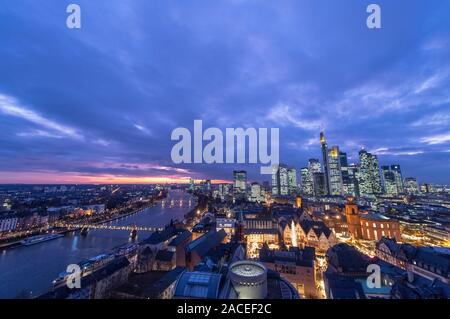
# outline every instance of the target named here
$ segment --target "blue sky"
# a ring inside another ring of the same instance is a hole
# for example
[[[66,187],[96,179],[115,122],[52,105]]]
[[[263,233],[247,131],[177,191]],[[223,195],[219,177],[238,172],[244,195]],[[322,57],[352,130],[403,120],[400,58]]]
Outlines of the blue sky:
[[[350,162],[356,162],[358,150],[363,147],[379,155],[380,164],[401,164],[404,176],[415,176],[422,182],[450,183],[450,1],[285,0],[273,1],[243,0],[192,0],[188,1],[152,0],[17,0],[3,2],[0,11],[0,182],[65,182],[152,181],[155,177],[230,179],[232,170],[239,166],[225,165],[174,165],[170,158],[172,130],[178,127],[192,128],[194,119],[202,119],[205,127],[280,127],[281,161],[300,168],[312,157],[320,157],[319,132],[324,128],[330,145],[337,145],[349,154]],[[366,6],[374,1],[382,7],[382,30],[369,30],[366,26]],[[65,26],[68,3],[78,3],[82,10],[82,29],[72,31]],[[268,179],[258,175],[260,165],[242,165],[254,180]]]

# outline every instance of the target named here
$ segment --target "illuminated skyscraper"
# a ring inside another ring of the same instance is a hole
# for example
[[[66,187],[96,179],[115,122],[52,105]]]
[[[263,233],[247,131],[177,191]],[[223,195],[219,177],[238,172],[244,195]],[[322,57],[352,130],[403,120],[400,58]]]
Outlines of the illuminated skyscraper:
[[[288,171],[288,189],[289,195],[292,195],[296,193],[297,191],[297,172],[295,168],[289,168]]]
[[[397,188],[395,175],[393,171],[391,170],[389,166],[382,166],[381,169],[384,187],[384,191],[386,194],[393,195],[398,195],[398,191]]]
[[[262,202],[264,199],[263,192],[260,184],[255,182],[251,184],[249,200],[252,202]]]
[[[285,164],[281,164],[274,168],[272,176],[272,194],[277,196],[281,195],[284,196],[289,194],[289,183],[288,168]]]
[[[360,196],[359,185],[360,173],[360,169],[359,165],[353,164],[348,165],[350,166],[345,167],[346,174],[346,178],[345,182],[343,181],[344,196],[345,195],[349,195],[358,197]],[[343,168],[340,169],[343,170]]]
[[[428,193],[432,193],[434,192],[433,187],[431,184],[425,183],[420,185],[420,192],[425,194]]]
[[[324,132],[321,132],[320,135],[320,140],[322,152],[323,162],[325,177],[325,188],[326,194],[329,194],[329,190],[328,173],[328,149],[325,137]]]
[[[395,165],[391,165],[391,171],[394,173],[395,177],[396,184],[397,190],[399,194],[404,193],[404,189],[402,173],[401,170],[400,165],[396,164]]]
[[[319,160],[317,159],[309,159],[308,166],[308,168],[311,174],[313,173],[320,172],[321,172],[321,165]]]
[[[321,172],[315,172],[317,173],[313,173],[312,179],[313,177],[313,183],[314,189],[313,191],[315,196],[322,196],[327,195],[326,190],[326,182],[325,173]]]
[[[310,172],[309,168],[303,167],[305,168],[301,168],[301,181],[302,193],[308,195],[313,195],[313,187],[312,176],[310,173]]]
[[[358,167],[354,165],[349,166],[348,162],[347,153],[343,152],[340,152],[339,155],[341,168],[342,182],[343,194],[347,196],[359,196],[357,177],[357,173]]]
[[[244,195],[244,197],[246,193],[247,181],[247,172],[245,171],[234,171],[233,173],[234,177],[234,181],[233,186],[235,195]]]
[[[328,176],[326,177],[328,184],[328,195],[343,195],[343,187],[341,170],[340,159],[340,154],[338,146],[334,146],[328,150],[327,161],[327,168]]]
[[[384,190],[387,194],[396,195],[404,193],[404,189],[402,175],[400,165],[392,165],[390,166],[382,166],[381,170],[382,172],[382,176],[383,180]]]
[[[372,195],[381,194],[382,191],[378,160],[377,156],[370,153],[364,150],[359,151],[360,165],[360,180],[359,189],[362,196],[368,195]]]
[[[409,177],[404,179],[404,187],[407,194],[420,194],[420,190],[416,178]]]

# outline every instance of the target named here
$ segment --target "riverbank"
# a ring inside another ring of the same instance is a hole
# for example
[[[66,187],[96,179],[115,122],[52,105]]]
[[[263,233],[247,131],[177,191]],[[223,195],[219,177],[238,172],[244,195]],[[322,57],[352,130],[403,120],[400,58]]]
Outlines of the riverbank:
[[[20,237],[12,241],[6,242],[0,242],[0,251],[3,250],[15,248],[22,247],[21,241],[27,238],[35,236],[51,234],[64,234],[75,232],[82,230],[79,228],[72,228],[60,227],[57,225],[61,223],[55,223],[53,227],[46,230],[48,231],[39,231],[33,232],[26,236]],[[105,224],[111,222],[133,215],[141,213],[147,209],[153,207],[160,201],[165,198],[163,197],[155,199],[152,199],[151,204],[130,212],[122,214],[92,223],[94,225],[98,225]]]
[[[92,229],[87,236],[81,236],[79,231],[71,231],[61,238],[26,247],[21,246],[0,252],[0,298],[15,298],[19,296],[36,297],[53,288],[52,281],[71,264],[75,264],[81,261],[109,251],[115,247],[129,243],[136,243],[146,239],[152,232],[139,231],[135,241],[130,240],[130,231],[103,229]],[[195,200],[190,194],[180,190],[170,190],[167,197],[175,200],[178,204],[172,206],[168,205],[170,201],[165,200],[167,205],[158,204],[140,213],[114,221],[112,225],[120,227],[121,226],[137,225],[145,227],[163,227],[173,220],[182,221],[186,213],[190,211],[196,205]],[[184,202],[183,206],[178,205],[180,199]],[[193,205],[188,205],[190,198]]]

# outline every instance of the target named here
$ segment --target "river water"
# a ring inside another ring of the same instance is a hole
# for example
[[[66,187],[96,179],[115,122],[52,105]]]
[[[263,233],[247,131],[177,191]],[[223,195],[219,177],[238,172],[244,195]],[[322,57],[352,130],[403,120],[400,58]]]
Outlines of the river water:
[[[89,231],[87,236],[80,236],[79,232],[67,233],[65,237],[27,247],[24,246],[0,251],[0,298],[12,298],[25,294],[35,296],[41,294],[52,287],[52,281],[70,264],[77,263],[86,258],[92,257],[130,241],[128,231],[98,229]],[[161,227],[169,223],[172,218],[182,220],[184,215],[196,205],[193,197],[181,190],[171,190],[164,201],[139,213],[110,222],[111,225],[124,226],[132,225]],[[140,231],[136,240],[140,241],[149,236],[149,232]],[[170,204],[173,199],[173,205]]]

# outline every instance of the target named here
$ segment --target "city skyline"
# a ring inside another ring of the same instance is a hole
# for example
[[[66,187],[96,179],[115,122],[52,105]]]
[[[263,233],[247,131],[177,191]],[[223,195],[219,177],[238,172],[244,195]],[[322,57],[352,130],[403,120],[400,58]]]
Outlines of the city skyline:
[[[450,21],[441,13],[450,10],[449,3],[400,2],[378,1],[383,9],[383,29],[370,31],[365,25],[367,1],[348,2],[343,6],[331,1],[289,1],[263,4],[252,1],[228,1],[167,4],[145,3],[137,1],[110,1],[103,3],[81,0],[83,27],[79,30],[66,29],[66,3],[54,5],[32,1],[4,4],[0,24],[0,70],[0,183],[28,184],[115,184],[188,182],[190,177],[197,180],[210,179],[214,182],[230,182],[232,170],[246,170],[250,180],[261,181],[271,179],[258,173],[259,165],[174,165],[170,159],[170,132],[177,127],[191,127],[193,120],[201,118],[207,127],[280,127],[280,161],[296,168],[298,175],[310,158],[321,158],[318,133],[324,129],[329,147],[337,145],[348,154],[349,163],[359,162],[358,153],[361,147],[378,156],[379,166],[400,164],[404,177],[416,177],[420,183],[449,184],[450,140]]]

